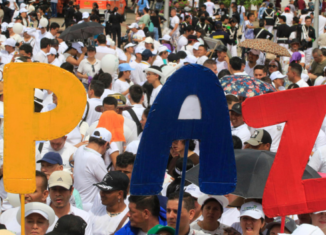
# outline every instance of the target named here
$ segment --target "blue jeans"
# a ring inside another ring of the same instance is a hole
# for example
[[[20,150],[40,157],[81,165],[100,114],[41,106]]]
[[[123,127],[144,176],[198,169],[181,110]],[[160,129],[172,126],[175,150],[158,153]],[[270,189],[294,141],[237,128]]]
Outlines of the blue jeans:
[[[153,30],[154,36],[154,38],[157,42],[159,39],[159,35],[158,28],[156,27],[155,26]]]
[[[51,2],[52,16],[53,17],[57,17],[57,3],[55,3]]]

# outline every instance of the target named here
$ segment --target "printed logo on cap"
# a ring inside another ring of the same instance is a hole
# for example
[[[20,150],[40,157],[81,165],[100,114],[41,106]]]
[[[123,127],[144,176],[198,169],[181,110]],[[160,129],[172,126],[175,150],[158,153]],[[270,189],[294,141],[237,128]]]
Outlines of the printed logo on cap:
[[[60,177],[57,181],[62,181],[64,180]]]
[[[242,211],[252,210],[260,212],[258,211],[260,210],[258,210],[256,205],[252,205],[254,206],[249,206],[242,209]]]
[[[256,138],[258,136],[259,132],[257,131],[258,130],[254,131],[253,136],[252,134],[251,138]]]

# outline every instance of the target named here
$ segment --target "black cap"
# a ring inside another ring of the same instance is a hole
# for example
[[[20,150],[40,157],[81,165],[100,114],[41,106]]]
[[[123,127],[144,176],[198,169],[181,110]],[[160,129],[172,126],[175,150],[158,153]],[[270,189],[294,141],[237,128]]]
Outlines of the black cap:
[[[14,18],[14,19],[18,20],[22,20],[22,17],[19,15]]]
[[[87,47],[87,51],[96,51],[96,48],[95,47],[90,45],[90,46]]]
[[[237,113],[238,114],[242,115],[242,110],[241,103],[237,103],[233,105],[230,111],[233,111]]]
[[[227,52],[227,47],[224,45],[220,45],[218,46],[217,46],[216,50],[222,52]]]
[[[178,63],[176,62],[180,59],[177,54],[173,53],[172,53],[168,55],[168,61],[174,63]]]
[[[177,56],[181,59],[185,59],[187,57],[187,53],[184,51],[179,51],[178,53],[177,51]]]
[[[296,43],[300,44],[300,43],[299,39],[295,38],[294,39],[290,41],[290,45]]]
[[[6,230],[6,226],[4,224],[0,224],[0,230]]]
[[[94,186],[97,186],[100,190],[107,191],[126,190],[128,189],[129,183],[129,179],[126,174],[123,173],[118,171],[111,171],[109,172],[108,172],[100,183],[94,184]]]
[[[59,219],[55,225],[53,231],[49,233],[46,234],[49,235],[84,235],[87,224],[81,217],[75,215],[70,214],[66,215],[65,215],[60,218]]]

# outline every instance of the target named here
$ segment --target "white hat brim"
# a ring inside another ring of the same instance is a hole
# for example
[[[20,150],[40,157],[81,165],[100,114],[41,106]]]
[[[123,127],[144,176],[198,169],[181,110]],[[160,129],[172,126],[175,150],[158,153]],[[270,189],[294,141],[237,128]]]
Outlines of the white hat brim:
[[[40,210],[47,214],[49,219],[48,218],[49,224],[49,228],[54,223],[55,219],[55,213],[53,209],[51,207],[44,203],[36,202],[30,202],[32,203],[25,204],[25,215],[28,214],[29,211],[34,210]],[[21,224],[21,209],[20,207],[17,213],[16,218],[18,223]]]

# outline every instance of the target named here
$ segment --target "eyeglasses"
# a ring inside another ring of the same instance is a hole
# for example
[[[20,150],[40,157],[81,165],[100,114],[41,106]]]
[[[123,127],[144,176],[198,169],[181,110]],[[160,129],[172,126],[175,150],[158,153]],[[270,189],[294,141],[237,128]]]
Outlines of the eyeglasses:
[[[269,65],[269,67],[276,68],[278,67],[275,65]]]
[[[92,67],[93,72],[95,72],[95,68],[93,64]]]

